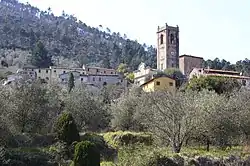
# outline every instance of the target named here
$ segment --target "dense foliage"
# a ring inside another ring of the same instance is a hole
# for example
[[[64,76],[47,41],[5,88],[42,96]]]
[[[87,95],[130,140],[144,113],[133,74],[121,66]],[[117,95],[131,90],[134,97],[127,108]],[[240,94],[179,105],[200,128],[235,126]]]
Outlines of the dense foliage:
[[[48,57],[52,57],[55,64],[59,64],[63,65],[63,59],[70,59],[74,61],[76,66],[80,67],[84,64],[92,64],[109,68],[116,68],[121,62],[129,65],[134,70],[142,61],[146,62],[149,66],[155,67],[156,57],[156,49],[145,44],[142,45],[135,41],[128,39],[125,34],[121,35],[120,33],[112,32],[109,28],[105,28],[101,25],[96,28],[88,26],[84,23],[72,15],[68,15],[63,11],[61,16],[55,16],[50,8],[46,11],[42,11],[37,8],[32,6],[29,4],[24,4],[20,3],[16,0],[2,0],[0,3],[0,23],[1,21],[0,30],[0,47],[7,49],[17,49],[26,50],[27,53],[32,51],[38,41],[41,41],[45,46],[48,52]]]
[[[242,73],[243,75],[250,76],[250,60],[246,58],[245,60],[240,60],[238,61],[234,64],[230,63],[230,62],[225,60],[225,59],[220,60],[219,58],[214,58],[216,59],[212,60],[209,59],[203,62],[203,67],[208,68],[208,67],[212,69],[226,70],[237,71]]]
[[[204,89],[211,90],[212,90],[219,94],[225,93],[229,93],[236,89],[239,89],[242,85],[242,83],[235,79],[225,77],[207,76],[205,77],[198,77],[200,78],[195,77],[190,80],[188,86],[187,84],[187,89],[191,89],[193,90],[200,91]]]
[[[75,151],[74,158],[72,166],[100,166],[100,154],[98,150],[97,149],[95,144],[88,141],[85,141],[77,143],[75,147]]]
[[[64,112],[58,119],[55,126],[55,131],[57,134],[58,139],[67,143],[68,144],[70,144],[74,142],[74,141],[78,141],[80,140],[79,131],[78,132],[77,127],[73,118],[71,114],[69,113]]]

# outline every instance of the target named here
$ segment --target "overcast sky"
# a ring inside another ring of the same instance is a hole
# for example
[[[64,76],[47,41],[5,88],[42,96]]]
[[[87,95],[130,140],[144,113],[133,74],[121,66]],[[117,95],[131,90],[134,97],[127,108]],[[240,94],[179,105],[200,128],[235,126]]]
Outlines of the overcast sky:
[[[180,31],[180,54],[189,54],[195,56],[201,56],[207,59],[213,59],[216,57],[223,58],[234,63],[238,60],[250,58],[250,0],[21,0],[21,2],[28,2],[32,5],[44,10],[50,7],[55,15],[61,14],[63,9],[67,14],[73,14],[79,19],[88,25],[96,27],[102,25],[109,28],[113,31],[125,34],[132,39],[137,39],[140,43],[144,43],[152,45],[156,45],[156,35],[157,25],[162,26],[166,23],[173,26],[179,25]]]

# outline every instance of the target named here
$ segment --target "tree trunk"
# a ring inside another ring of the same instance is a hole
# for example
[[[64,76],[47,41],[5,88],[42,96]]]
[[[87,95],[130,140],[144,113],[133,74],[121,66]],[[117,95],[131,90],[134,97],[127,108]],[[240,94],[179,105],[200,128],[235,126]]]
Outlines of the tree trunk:
[[[206,140],[206,150],[209,151],[210,149],[210,141],[208,137]]]
[[[173,143],[172,148],[174,149],[172,149],[174,153],[180,153],[181,147],[181,145],[177,143]]]

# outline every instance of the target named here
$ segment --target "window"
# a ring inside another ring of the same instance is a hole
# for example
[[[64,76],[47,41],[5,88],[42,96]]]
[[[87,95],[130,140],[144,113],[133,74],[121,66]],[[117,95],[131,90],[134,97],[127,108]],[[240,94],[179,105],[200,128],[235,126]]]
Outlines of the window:
[[[41,79],[41,77],[38,77],[38,79]]]
[[[105,69],[104,72],[105,73],[106,73]]]
[[[64,79],[62,79],[62,82],[64,82]]]
[[[162,33],[160,36],[160,44],[163,44],[164,39],[164,35]]]
[[[158,85],[159,87],[160,83],[159,80],[158,82],[157,80],[156,85]]]
[[[95,77],[93,77],[93,81],[95,81]]]
[[[82,74],[85,74],[83,71]]]
[[[99,77],[99,81],[101,81],[101,77]]]
[[[97,72],[99,72],[99,69],[97,69]]]
[[[39,68],[38,72],[41,73],[41,70]]]
[[[161,68],[162,71],[163,69],[163,65],[162,63],[160,68]]]
[[[83,78],[81,78],[81,81],[83,81]]]
[[[89,71],[90,71],[89,67],[88,70]]]
[[[110,73],[113,74],[113,72]]]
[[[173,82],[169,82],[169,86],[173,86]]]
[[[170,36],[170,43],[173,44],[174,44],[174,35],[172,33]]]
[[[48,70],[46,70],[46,73],[48,73]]]
[[[54,73],[56,73],[56,70],[54,70]]]
[[[49,80],[48,76],[47,78],[46,76],[46,80]]]
[[[34,69],[31,70],[34,71]]]
[[[64,70],[63,73],[66,73]]]

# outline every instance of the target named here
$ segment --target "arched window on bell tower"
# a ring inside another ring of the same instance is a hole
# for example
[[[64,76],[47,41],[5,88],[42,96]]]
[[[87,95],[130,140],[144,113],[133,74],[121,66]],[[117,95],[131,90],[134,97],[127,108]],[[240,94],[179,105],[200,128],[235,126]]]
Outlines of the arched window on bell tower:
[[[173,44],[174,44],[174,35],[172,33],[170,36],[170,43]]]
[[[164,36],[162,33],[160,36],[160,44],[163,44]]]

